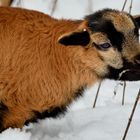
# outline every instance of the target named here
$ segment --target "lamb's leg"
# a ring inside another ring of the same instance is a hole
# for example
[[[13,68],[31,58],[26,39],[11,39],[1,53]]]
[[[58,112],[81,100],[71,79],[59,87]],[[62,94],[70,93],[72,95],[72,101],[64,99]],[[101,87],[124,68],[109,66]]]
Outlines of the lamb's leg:
[[[3,121],[4,114],[8,111],[7,105],[6,107],[1,101],[0,103],[0,132],[4,130]]]
[[[23,111],[22,108],[17,107],[13,107],[13,108],[7,106],[3,103],[1,101],[0,106],[0,132],[1,132],[6,129],[10,127],[13,128],[22,128],[25,122],[29,115],[28,112]]]

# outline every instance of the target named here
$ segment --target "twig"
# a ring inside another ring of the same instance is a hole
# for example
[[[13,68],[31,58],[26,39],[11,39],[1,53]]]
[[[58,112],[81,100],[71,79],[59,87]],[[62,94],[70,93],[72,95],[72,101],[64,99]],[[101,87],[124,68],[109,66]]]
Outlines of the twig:
[[[93,108],[95,108],[98,97],[101,85],[102,81],[100,81],[97,91],[94,102]]]
[[[116,80],[120,80],[123,75],[124,74],[129,71],[131,70],[127,69],[125,70],[123,70],[119,75],[118,79]],[[122,85],[122,83],[121,82],[117,83],[117,85],[115,87],[114,92],[114,96],[116,96],[117,90],[119,85]]]
[[[88,8],[87,9],[89,13],[92,13],[93,11],[92,5],[93,7],[93,1],[92,0],[88,0]]]
[[[125,5],[126,7],[127,0],[125,0],[124,4],[123,5],[122,11],[124,11]]]
[[[132,121],[135,110],[137,106],[138,100],[139,102],[140,94],[140,89],[136,98],[134,106],[132,110],[132,112],[129,119],[125,132],[123,137],[122,140],[125,140],[126,137],[130,126]]]
[[[118,88],[119,88],[119,85],[123,86],[123,83],[119,81],[116,85],[114,89],[114,96],[116,96]]]
[[[25,7],[23,5],[23,0],[18,0],[16,5],[19,6]]]
[[[55,0],[54,0],[52,8],[50,15],[52,16],[53,15],[56,8],[57,2],[59,1]]]
[[[131,0],[130,6],[129,9],[129,14],[131,14],[132,7],[133,1],[134,0]]]
[[[123,88],[123,94],[122,101],[122,105],[124,105],[125,96],[126,86],[126,81],[124,81]]]
[[[123,92],[122,105],[124,105],[125,95],[126,83],[126,81],[124,81]],[[129,14],[131,14],[132,7],[133,1],[134,0],[131,0],[130,6],[129,9]],[[124,7],[125,7],[127,1],[125,1]],[[124,8],[122,9],[124,10]]]

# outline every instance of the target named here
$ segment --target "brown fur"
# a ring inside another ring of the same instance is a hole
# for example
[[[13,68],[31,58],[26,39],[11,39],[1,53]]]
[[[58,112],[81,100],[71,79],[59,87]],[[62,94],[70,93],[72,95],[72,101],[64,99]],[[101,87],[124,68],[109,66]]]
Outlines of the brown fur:
[[[0,81],[1,85],[0,94],[0,100],[9,108],[9,112],[5,113],[3,119],[3,124],[4,128],[11,127],[22,127],[27,119],[33,118],[32,110],[41,112],[54,108],[58,106],[64,106],[70,103],[76,95],[74,95],[75,91],[84,85],[90,85],[96,81],[97,81],[98,77],[90,72],[87,64],[86,68],[82,69],[84,63],[80,63],[81,58],[84,53],[84,49],[75,47],[76,48],[70,48],[64,47],[57,43],[58,37],[62,34],[69,31],[73,30],[78,27],[80,22],[67,21],[63,20],[59,21],[53,19],[41,13],[35,12],[34,11],[20,10],[8,8],[0,8],[0,64]],[[97,63],[98,59],[94,59],[94,63]],[[97,55],[95,51],[95,56]]]

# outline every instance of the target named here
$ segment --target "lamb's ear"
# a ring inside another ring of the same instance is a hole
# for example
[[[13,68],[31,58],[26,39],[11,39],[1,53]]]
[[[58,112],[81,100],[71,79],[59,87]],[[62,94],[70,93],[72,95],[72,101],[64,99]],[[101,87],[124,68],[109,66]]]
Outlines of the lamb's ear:
[[[87,46],[88,45],[90,41],[90,37],[89,33],[86,29],[82,29],[84,30],[76,31],[66,34],[62,35],[58,40],[58,42],[66,46],[71,45],[76,45]]]
[[[134,15],[133,17],[135,20],[139,28],[140,28],[140,15]]]

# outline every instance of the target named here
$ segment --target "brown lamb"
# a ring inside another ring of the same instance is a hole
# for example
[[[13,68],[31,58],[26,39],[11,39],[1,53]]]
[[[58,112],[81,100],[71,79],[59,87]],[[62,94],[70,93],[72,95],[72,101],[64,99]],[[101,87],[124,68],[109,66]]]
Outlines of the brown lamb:
[[[22,128],[24,124],[33,121],[47,117],[55,117],[64,112],[70,103],[79,96],[82,95],[84,89],[105,78],[132,81],[140,80],[140,50],[138,38],[138,24],[140,20],[139,15],[135,18],[126,13],[115,10],[107,9],[102,10],[88,16],[81,20],[62,20],[55,19],[45,14],[35,11],[16,8],[4,7],[0,7],[0,132],[10,127],[15,128],[15,127]]]

